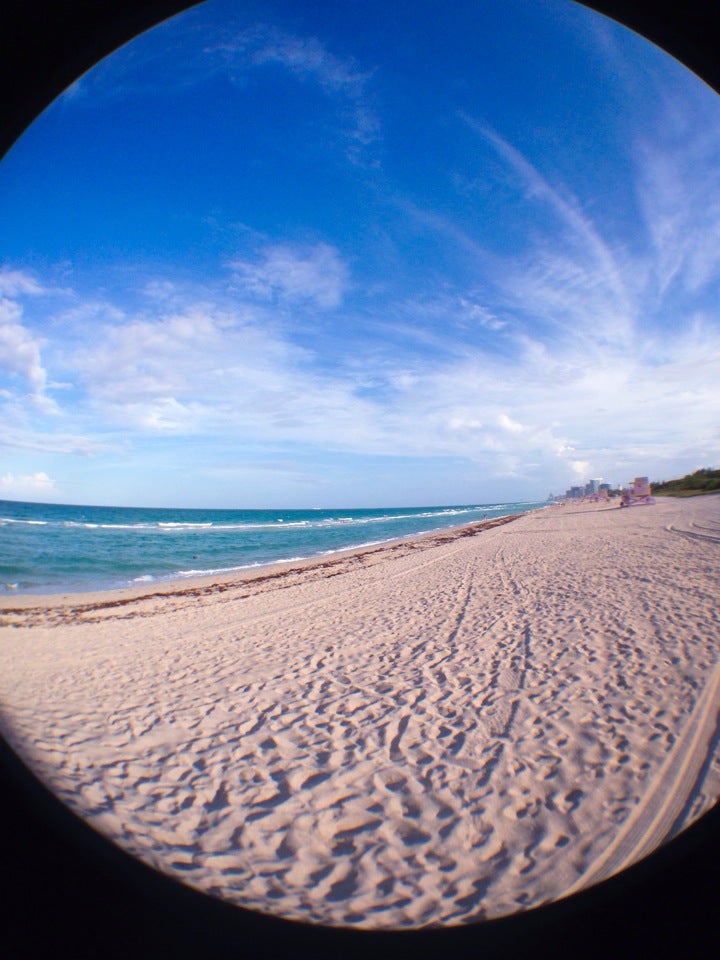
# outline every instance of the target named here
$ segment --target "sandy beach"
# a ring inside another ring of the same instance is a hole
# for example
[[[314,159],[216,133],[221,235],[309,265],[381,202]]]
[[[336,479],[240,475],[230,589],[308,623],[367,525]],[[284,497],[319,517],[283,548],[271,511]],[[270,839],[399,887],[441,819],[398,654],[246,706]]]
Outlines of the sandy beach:
[[[100,832],[164,872],[226,900],[281,917],[326,924],[384,929],[474,922],[537,906],[599,881],[638,860],[704,813],[720,796],[720,618],[717,599],[720,552],[720,494],[621,509],[601,503],[560,506],[310,562],[284,564],[243,576],[73,596],[4,598],[0,604],[0,728],[14,749],[61,798]]]

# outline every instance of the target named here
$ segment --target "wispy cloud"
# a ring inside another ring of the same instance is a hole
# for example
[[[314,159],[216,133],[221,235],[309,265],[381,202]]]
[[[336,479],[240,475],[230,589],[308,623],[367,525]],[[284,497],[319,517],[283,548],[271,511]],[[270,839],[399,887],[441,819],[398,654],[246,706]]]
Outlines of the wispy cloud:
[[[119,449],[118,444],[109,443],[75,433],[65,432],[58,430],[52,432],[40,429],[27,415],[27,410],[23,410],[18,404],[4,411],[5,416],[13,423],[0,434],[0,454],[6,456],[17,452],[48,455],[58,454],[75,457],[86,457],[90,455]],[[95,424],[94,433],[99,434],[102,429],[101,425]]]
[[[26,271],[14,269],[5,266],[0,268],[0,296],[7,297],[16,297],[22,294],[38,294],[44,292],[42,288],[35,277]]]
[[[674,286],[695,295],[710,285],[717,286],[720,269],[720,244],[709,242],[709,238],[720,236],[720,130],[687,131],[683,121],[676,117],[674,128],[666,127],[659,143],[643,138],[636,147],[637,165],[644,171],[638,190],[653,250],[653,274],[659,298],[672,294]]]
[[[352,59],[338,57],[318,37],[291,35],[274,26],[259,24],[252,28],[241,31],[219,44],[208,46],[208,52],[221,54],[231,66],[234,74],[238,71],[273,64],[281,66],[297,79],[316,84],[340,106],[343,123],[347,156],[355,163],[373,163],[374,159],[368,153],[368,148],[380,139],[381,123],[373,107],[368,89],[374,71],[361,69]]]
[[[198,88],[220,75],[243,88],[254,73],[272,65],[282,68],[293,80],[315,85],[336,109],[338,138],[348,159],[354,164],[369,168],[377,165],[377,157],[372,148],[381,140],[381,122],[373,103],[371,86],[374,70],[360,67],[352,58],[338,55],[319,36],[294,34],[276,25],[261,22],[249,27],[247,16],[241,11],[229,11],[217,24],[203,24],[198,10],[167,22],[162,30],[137,38],[70,86],[61,97],[65,109],[84,109],[103,100],[108,103],[125,98],[145,97],[149,91]]]
[[[508,274],[504,279],[505,292],[516,305],[553,324],[571,328],[576,335],[611,337],[628,343],[637,317],[635,282],[631,281],[633,267],[627,250],[612,247],[603,237],[600,228],[583,209],[581,203],[566,186],[552,184],[523,153],[492,129],[463,113],[461,119],[492,148],[515,176],[526,207],[540,206],[553,215],[555,223],[547,222],[544,234],[532,237],[529,252],[506,263]]]
[[[237,260],[230,263],[237,285],[242,293],[268,300],[276,297],[291,302],[313,301],[320,308],[327,309],[339,306],[349,283],[349,270],[336,248],[324,243],[309,246],[271,245],[260,251],[259,256],[254,260]]]

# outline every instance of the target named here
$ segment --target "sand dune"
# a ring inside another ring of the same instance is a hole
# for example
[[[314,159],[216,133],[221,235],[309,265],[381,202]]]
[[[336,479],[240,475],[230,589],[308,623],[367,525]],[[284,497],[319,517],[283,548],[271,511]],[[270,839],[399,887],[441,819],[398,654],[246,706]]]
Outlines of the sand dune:
[[[0,693],[2,731],[34,770],[97,829],[161,870],[233,902],[290,919],[377,928],[463,923],[507,914],[565,895],[631,864],[707,810],[720,794],[720,753],[717,728],[720,688],[717,576],[720,540],[719,495],[620,510],[602,505],[560,507],[304,564],[289,564],[241,578],[74,597],[13,597],[0,610]]]

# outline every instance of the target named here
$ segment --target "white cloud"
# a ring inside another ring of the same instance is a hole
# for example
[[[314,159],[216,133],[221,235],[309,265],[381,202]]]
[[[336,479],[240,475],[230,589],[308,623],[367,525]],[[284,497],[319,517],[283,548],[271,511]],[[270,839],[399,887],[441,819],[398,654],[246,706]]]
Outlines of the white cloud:
[[[591,351],[583,335],[547,340],[506,327],[487,331],[485,311],[476,312],[472,296],[434,301],[418,319],[417,345],[399,328],[391,340],[374,339],[367,352],[352,350],[329,366],[322,362],[322,340],[316,340],[317,355],[292,343],[293,328],[279,328],[270,309],[256,303],[184,303],[179,288],[173,295],[174,313],[127,318],[122,311],[111,312],[115,320],[94,327],[93,338],[67,352],[63,363],[82,393],[74,416],[99,438],[108,431],[117,436],[204,436],[226,444],[296,443],[368,455],[473,457],[490,470],[533,462],[539,471],[572,470],[571,462],[585,461],[593,471],[609,475],[607,451],[633,451],[658,433],[658,452],[677,447],[685,434],[711,438],[720,416],[714,379],[720,357],[720,335],[709,318],[701,314],[682,338],[648,337],[637,351],[627,351],[622,343],[598,340]],[[279,255],[274,247],[265,255],[254,281],[268,285],[283,274],[279,264],[301,265],[287,289],[318,297],[314,269],[323,258]],[[435,349],[432,331],[443,327],[443,309],[457,337],[451,349]],[[475,326],[491,339],[471,345],[461,334]],[[495,350],[498,335],[515,349]]]
[[[340,305],[349,282],[349,271],[336,248],[324,243],[319,243],[312,246],[299,247],[280,244],[265,248],[256,261],[235,261],[230,264],[241,292],[265,299],[279,298],[291,302],[311,302],[324,309],[334,308]]]
[[[498,418],[498,422],[503,429],[511,433],[517,434],[525,432],[526,427],[522,424],[514,420],[505,413],[501,413]]]
[[[14,269],[5,266],[0,268],[0,296],[5,297],[16,297],[22,294],[38,294],[43,292],[43,289],[34,277],[25,271]]]
[[[3,298],[0,302],[0,369],[10,374],[24,378],[30,386],[33,393],[37,396],[41,395],[46,385],[46,372],[41,361],[40,349],[41,341],[32,335],[20,321],[22,316],[22,308],[14,301]]]
[[[418,315],[417,343],[393,328],[393,339],[374,339],[368,351],[349,350],[332,364],[324,363],[322,339],[315,340],[317,354],[292,342],[293,328],[276,324],[272,305],[215,298],[198,303],[176,286],[168,313],[161,299],[133,318],[124,310],[106,309],[102,313],[110,322],[94,323],[92,338],[76,339],[62,349],[62,372],[73,381],[74,410],[67,415],[75,430],[50,436],[16,422],[0,439],[6,449],[97,455],[150,437],[170,441],[198,439],[205,449],[262,459],[264,451],[288,448],[371,456],[426,458],[450,457],[475,463],[479,475],[523,478],[544,488],[598,475],[622,480],[626,474],[653,472],[646,459],[663,464],[680,448],[709,461],[720,446],[716,372],[720,364],[720,334],[711,316],[699,313],[682,338],[648,337],[636,352],[612,341],[598,342],[589,351],[584,337],[546,339],[510,327],[489,330],[473,296],[439,298]],[[442,329],[453,330],[452,347],[443,351],[432,346]],[[483,333],[474,346],[466,339],[476,327]],[[515,349],[496,352],[497,336]],[[314,289],[306,277],[300,290]],[[265,263],[280,263],[269,254]]]
[[[16,476],[10,472],[0,477],[0,496],[12,499],[21,499],[34,496],[51,494],[55,489],[55,482],[43,472],[37,472],[32,475]]]
[[[265,313],[240,305],[233,309],[204,305],[187,305],[184,311],[155,319],[144,318],[98,328],[94,343],[87,343],[67,361],[75,366],[86,396],[85,406],[93,414],[129,431],[154,432],[190,435],[206,432],[213,435],[244,431],[261,435],[263,421],[272,434],[274,424],[302,419],[302,409],[306,410],[315,391],[313,377],[303,372],[304,352],[274,333]]]

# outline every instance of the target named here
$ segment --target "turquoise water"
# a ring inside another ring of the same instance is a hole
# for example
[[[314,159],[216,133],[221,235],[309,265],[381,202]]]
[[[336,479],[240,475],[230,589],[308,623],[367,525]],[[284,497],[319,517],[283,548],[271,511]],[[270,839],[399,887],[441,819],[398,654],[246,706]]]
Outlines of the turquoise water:
[[[344,549],[379,543],[495,517],[521,513],[544,505],[536,502],[407,508],[316,510],[222,510],[126,508],[27,503],[0,500],[0,595],[72,592],[113,588],[242,570],[285,560],[316,557]]]

